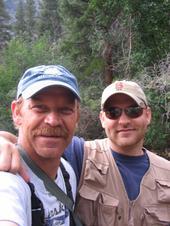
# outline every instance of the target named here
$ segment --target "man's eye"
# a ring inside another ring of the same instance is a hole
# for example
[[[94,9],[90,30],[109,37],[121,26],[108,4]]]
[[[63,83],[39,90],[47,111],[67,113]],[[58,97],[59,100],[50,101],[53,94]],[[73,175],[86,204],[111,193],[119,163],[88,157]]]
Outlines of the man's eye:
[[[38,112],[45,112],[46,110],[45,106],[41,105],[35,105],[31,107],[33,108],[31,109],[33,109]]]
[[[61,110],[60,108],[60,113],[65,115],[69,115],[73,113],[73,109],[69,108],[62,108]]]

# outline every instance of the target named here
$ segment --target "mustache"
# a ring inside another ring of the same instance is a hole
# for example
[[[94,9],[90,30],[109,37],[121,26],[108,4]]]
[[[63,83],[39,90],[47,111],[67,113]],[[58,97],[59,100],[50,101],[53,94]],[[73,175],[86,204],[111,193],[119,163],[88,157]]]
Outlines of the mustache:
[[[62,137],[67,137],[68,135],[68,133],[66,129],[60,126],[58,126],[54,128],[48,127],[44,127],[36,129],[32,132],[34,136],[47,136]]]

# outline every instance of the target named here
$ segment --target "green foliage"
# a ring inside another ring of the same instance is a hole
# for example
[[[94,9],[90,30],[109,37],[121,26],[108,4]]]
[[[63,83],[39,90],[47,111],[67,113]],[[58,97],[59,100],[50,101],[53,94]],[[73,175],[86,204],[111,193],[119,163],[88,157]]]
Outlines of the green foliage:
[[[6,78],[6,69],[4,65],[0,65],[0,123],[1,121],[0,126],[1,124],[0,128],[4,130],[9,130],[11,131],[11,129],[10,129],[12,124],[10,113],[10,104],[9,104],[11,100],[12,91],[8,91],[11,90],[8,88],[13,86],[12,85],[11,78],[7,76]]]
[[[14,25],[15,36],[19,37],[31,42],[37,38],[37,32],[36,27],[37,29],[37,23],[36,16],[37,14],[34,0],[26,0],[26,2],[20,0],[17,6],[16,15],[16,21]]]
[[[16,22],[14,26],[14,30],[16,35],[20,37],[24,37],[22,38],[26,37],[26,28],[25,13],[25,3],[21,0],[20,0],[17,6],[16,15]]]
[[[60,1],[52,0],[41,0],[40,9],[37,13],[33,0],[26,0],[26,6],[22,0],[18,6],[16,18],[17,38],[15,37],[1,53],[0,58],[1,63],[0,68],[0,113],[3,123],[0,128],[12,129],[10,114],[10,100],[15,97],[16,83],[20,76],[26,68],[41,64],[61,64],[65,66],[77,76],[80,85],[82,97],[82,115],[77,133],[85,138],[90,139],[104,136],[99,122],[98,115],[100,108],[100,96],[105,85],[115,79],[129,79],[138,80],[146,89],[151,100],[153,113],[153,119],[146,138],[146,145],[151,148],[163,150],[169,147],[168,139],[169,129],[169,107],[167,95],[169,91],[166,84],[169,73],[166,68],[170,65],[169,57],[170,47],[169,43],[170,37],[169,27],[170,23],[169,16],[170,6],[170,2],[166,0],[145,0],[141,1],[137,0],[91,0],[87,1],[79,0],[64,0]],[[166,62],[160,62],[163,58]],[[155,68],[160,69],[155,72]],[[105,79],[110,76],[109,80]]]
[[[28,40],[30,40],[30,41],[35,39],[36,37],[36,9],[34,0],[26,0],[26,7],[25,18],[27,34]]]
[[[86,15],[87,8],[88,6],[87,2],[78,0],[79,1],[70,1],[64,0],[59,3],[59,7],[60,17],[62,18],[63,30],[65,31],[64,36],[62,40],[61,50],[62,52],[67,58],[68,55],[71,62],[72,60],[72,64],[77,64],[76,68],[78,68],[80,74],[86,68],[88,67],[89,62],[92,62],[91,61],[94,56],[92,58],[92,51],[90,45],[90,39],[89,37],[92,32],[91,22],[88,19]],[[68,15],[66,19],[65,15]]]
[[[168,119],[165,117],[164,117],[166,112],[164,108],[165,102],[166,101],[164,98],[160,99],[160,94],[158,91],[154,90],[150,90],[150,91],[148,94],[149,98],[153,101],[151,102],[152,116],[152,122],[150,126],[146,137],[145,144],[150,148],[154,149],[158,152],[160,152],[165,150],[168,144],[168,142],[167,144],[170,128],[168,123]]]
[[[170,47],[169,43],[170,35],[169,29],[170,25],[169,13],[170,9],[170,2],[165,0],[164,1],[160,0],[153,1],[149,0],[140,1],[138,0],[128,1],[125,9],[125,13],[126,17],[131,16],[132,32],[134,37],[133,42],[132,58],[137,60],[134,66],[137,65],[142,61],[144,66],[147,66],[157,62],[161,59],[165,57],[168,52],[170,51]],[[142,56],[136,59],[136,55],[140,56],[138,55]]]
[[[152,111],[152,121],[150,126],[149,127],[145,142],[146,146],[155,150],[159,153],[162,154],[163,151],[168,150],[170,143],[169,144],[170,124],[170,92],[169,88],[170,80],[170,56],[168,55],[157,64],[152,67],[145,68],[143,72],[141,72],[140,78],[140,82],[145,89],[148,97],[150,106]]]
[[[0,58],[0,60],[2,63],[0,66],[0,104],[1,110],[0,108],[1,122],[0,129],[7,129],[11,131],[13,127],[11,123],[10,108],[10,103],[13,98],[15,98],[16,88],[19,79],[25,70],[30,67],[37,65],[46,64],[55,64],[60,63],[57,54],[55,46],[50,43],[48,39],[44,36],[35,41],[31,43],[20,38],[17,38],[10,41],[7,47],[3,52]]]
[[[40,11],[39,28],[39,34],[42,35],[45,33],[48,34],[48,35],[52,42],[57,41],[61,34],[61,29],[60,18],[58,12],[58,1],[54,0],[50,0],[46,1],[47,0],[42,0],[41,4],[40,5]]]
[[[0,49],[2,49],[10,39],[11,37],[10,31],[11,27],[9,24],[10,17],[9,16],[7,12],[6,11],[3,0],[1,0],[0,3]]]

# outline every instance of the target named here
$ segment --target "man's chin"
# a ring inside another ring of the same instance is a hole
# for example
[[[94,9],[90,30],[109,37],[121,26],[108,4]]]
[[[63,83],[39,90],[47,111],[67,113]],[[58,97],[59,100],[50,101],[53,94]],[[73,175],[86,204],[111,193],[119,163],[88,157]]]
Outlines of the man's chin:
[[[65,148],[61,147],[56,147],[56,146],[54,147],[38,147],[37,154],[43,158],[50,159],[59,158],[61,157],[63,153]]]

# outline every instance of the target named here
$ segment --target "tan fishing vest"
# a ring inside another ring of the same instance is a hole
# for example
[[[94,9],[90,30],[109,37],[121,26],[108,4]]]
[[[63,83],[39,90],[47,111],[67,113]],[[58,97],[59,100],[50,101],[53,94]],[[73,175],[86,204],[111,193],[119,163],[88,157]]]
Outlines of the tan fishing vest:
[[[170,162],[148,151],[147,152],[150,162],[150,166],[143,178],[140,187],[140,193],[136,200],[130,201],[126,192],[123,181],[113,157],[108,142],[108,138],[105,139],[85,142],[85,149],[83,167],[78,190],[78,194],[76,207],[76,211],[85,226],[170,226]]]

